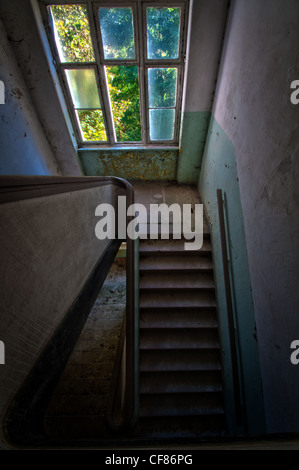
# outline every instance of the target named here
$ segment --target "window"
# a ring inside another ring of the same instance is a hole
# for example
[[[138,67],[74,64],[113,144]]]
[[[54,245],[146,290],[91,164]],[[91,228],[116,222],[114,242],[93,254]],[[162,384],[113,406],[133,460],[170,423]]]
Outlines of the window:
[[[79,146],[98,145],[152,145],[157,146],[178,145],[181,101],[184,71],[186,24],[188,1],[171,2],[167,0],[145,1],[143,0],[104,2],[90,0],[85,2],[49,2],[42,0],[46,4],[45,17],[48,34],[58,72]]]

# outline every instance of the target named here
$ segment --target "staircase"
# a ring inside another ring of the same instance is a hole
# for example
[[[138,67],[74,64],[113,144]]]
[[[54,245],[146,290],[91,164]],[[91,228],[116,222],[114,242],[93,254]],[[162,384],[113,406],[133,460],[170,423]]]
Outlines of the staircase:
[[[213,277],[213,267],[211,246],[209,233],[205,231],[203,247],[197,251],[184,251],[184,240],[140,240],[139,256],[140,344],[140,415],[139,430],[142,435],[153,437],[190,437],[222,435],[225,431],[220,355],[216,311],[215,289]]]

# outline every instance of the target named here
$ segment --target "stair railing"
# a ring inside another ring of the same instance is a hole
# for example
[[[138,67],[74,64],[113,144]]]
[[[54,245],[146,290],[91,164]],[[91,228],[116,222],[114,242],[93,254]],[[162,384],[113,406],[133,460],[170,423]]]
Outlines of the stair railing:
[[[138,386],[138,264],[138,240],[131,239],[127,233],[126,238],[127,248],[126,293],[126,309],[124,329],[125,335],[123,343],[121,373],[118,383],[120,388],[116,391],[120,399],[116,415],[108,417],[109,424],[116,429],[122,430],[131,426],[136,422],[138,415],[139,391]],[[129,182],[121,178],[111,176],[103,177],[72,177],[50,176],[5,176],[0,178],[0,203],[29,199],[81,190],[94,188],[111,184],[119,187],[126,196],[126,204],[127,208],[134,203],[134,188]],[[126,216],[127,225],[132,217]],[[116,209],[117,219],[118,213]]]
[[[243,419],[241,396],[239,371],[236,335],[236,331],[234,319],[232,295],[232,290],[229,269],[229,261],[227,247],[227,240],[223,202],[222,189],[217,189],[217,198],[219,221],[221,244],[223,267],[225,290],[226,301],[228,321],[229,335],[231,356],[232,370],[233,384],[235,401],[234,403],[235,407],[236,421],[237,426],[241,426]]]
[[[139,318],[138,311],[139,307],[138,296],[138,281],[139,275],[138,260],[139,256],[138,243],[138,239],[133,239],[129,236],[127,230],[126,243],[127,247],[126,260],[126,323],[125,346],[125,376],[124,391],[123,414],[123,421],[120,427],[125,429],[134,425],[138,417],[139,399],[139,383],[138,379],[139,375],[139,359],[138,355],[139,329]],[[134,203],[134,190],[132,185],[125,180],[122,181],[126,188],[126,200],[127,208]],[[127,216],[127,228],[129,223],[133,216]]]

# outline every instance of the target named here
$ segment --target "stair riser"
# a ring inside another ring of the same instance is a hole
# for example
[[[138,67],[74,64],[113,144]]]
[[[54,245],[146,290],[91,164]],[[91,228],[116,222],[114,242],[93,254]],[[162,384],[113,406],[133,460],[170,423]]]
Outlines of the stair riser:
[[[189,416],[214,415],[223,414],[222,394],[218,393],[199,393],[195,394],[173,394],[141,395],[140,400],[141,416]]]
[[[213,309],[201,312],[197,309],[184,311],[176,311],[172,309],[159,309],[158,311],[155,309],[140,309],[139,324],[140,328],[213,328],[217,327],[216,313]]]
[[[140,393],[146,394],[169,393],[188,393],[211,392],[222,392],[221,376],[220,372],[181,372],[153,372],[141,373],[140,380]]]
[[[140,350],[140,372],[169,371],[215,371],[220,370],[220,357],[219,350],[215,349],[187,350]]]
[[[206,293],[193,295],[191,295],[192,293],[185,292],[181,293],[177,292],[171,296],[166,292],[160,292],[156,294],[140,292],[140,297],[139,302],[140,308],[201,308],[216,307],[216,302],[214,296]]]
[[[139,268],[141,272],[150,270],[161,271],[169,271],[170,270],[184,272],[192,271],[213,272],[213,263],[209,257],[197,256],[188,256],[176,255],[178,256],[172,255],[162,255],[164,256],[154,255],[140,257],[139,264]]]

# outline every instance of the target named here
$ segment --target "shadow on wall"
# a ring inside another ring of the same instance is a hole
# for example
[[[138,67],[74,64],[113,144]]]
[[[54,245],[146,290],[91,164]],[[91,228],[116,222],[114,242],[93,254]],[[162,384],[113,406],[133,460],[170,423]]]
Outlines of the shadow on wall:
[[[244,227],[235,152],[232,144],[216,120],[212,116],[199,180],[199,190],[202,196],[210,223],[214,254],[215,274],[217,289],[220,329],[224,365],[226,401],[229,416],[234,416],[233,401],[233,386],[231,380],[231,366],[226,301],[223,274],[221,244],[219,225],[217,198],[217,189],[221,189],[225,196],[225,210],[227,226],[228,250],[230,273],[233,296],[233,305],[238,344],[239,365],[241,381],[241,389],[247,430],[248,434],[257,434],[265,432],[264,408],[259,358],[253,305]],[[233,419],[228,425],[233,427]]]

